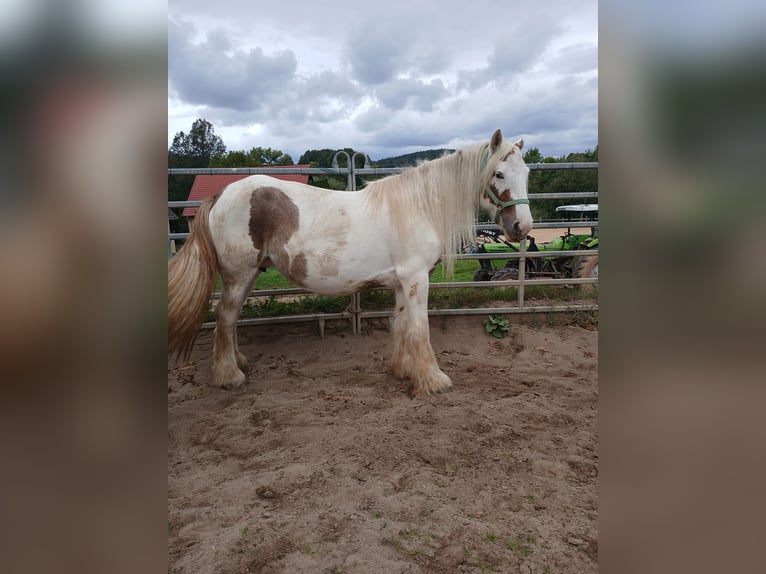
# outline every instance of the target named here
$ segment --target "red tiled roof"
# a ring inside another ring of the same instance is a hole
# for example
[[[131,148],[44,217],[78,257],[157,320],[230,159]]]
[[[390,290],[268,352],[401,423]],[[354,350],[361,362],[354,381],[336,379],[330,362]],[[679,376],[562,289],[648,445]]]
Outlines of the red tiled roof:
[[[187,200],[190,201],[201,201],[214,194],[217,193],[233,182],[249,177],[248,175],[231,175],[224,174],[220,175],[198,175],[196,176]],[[309,176],[301,174],[275,174],[270,176],[285,181],[294,181],[307,184]],[[183,210],[182,215],[187,217],[196,215],[198,207],[187,207]],[[279,167],[289,167],[308,168],[311,166],[307,164],[306,165],[286,166]]]

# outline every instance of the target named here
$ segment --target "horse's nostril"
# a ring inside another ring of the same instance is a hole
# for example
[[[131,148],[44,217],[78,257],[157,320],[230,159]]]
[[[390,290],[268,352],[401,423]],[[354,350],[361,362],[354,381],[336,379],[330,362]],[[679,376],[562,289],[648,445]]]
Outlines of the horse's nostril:
[[[520,233],[520,231],[521,231],[519,222],[518,221],[514,223],[513,227],[513,231],[516,233]]]

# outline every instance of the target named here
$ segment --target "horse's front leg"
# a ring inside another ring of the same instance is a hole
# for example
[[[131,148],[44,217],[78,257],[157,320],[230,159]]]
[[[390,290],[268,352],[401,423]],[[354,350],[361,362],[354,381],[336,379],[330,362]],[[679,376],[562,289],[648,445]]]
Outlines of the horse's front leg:
[[[235,353],[237,365],[240,369],[244,371],[247,366],[247,359],[243,353],[239,349],[238,344],[236,323],[233,329],[233,337]]]
[[[411,357],[408,351],[405,341],[405,335],[408,329],[408,314],[405,312],[407,304],[407,299],[402,287],[398,287],[395,291],[396,299],[396,304],[392,329],[393,341],[393,350],[390,368],[391,375],[399,379],[405,379],[410,377],[411,369]]]
[[[446,390],[452,386],[452,380],[438,366],[434,352],[430,342],[430,334],[427,309],[428,295],[428,275],[424,273],[418,275],[415,279],[402,283],[402,291],[404,308],[402,312],[405,316],[400,335],[400,344],[403,348],[400,355],[405,373],[411,379],[411,392],[413,396],[428,395]],[[395,330],[395,352],[397,343]]]

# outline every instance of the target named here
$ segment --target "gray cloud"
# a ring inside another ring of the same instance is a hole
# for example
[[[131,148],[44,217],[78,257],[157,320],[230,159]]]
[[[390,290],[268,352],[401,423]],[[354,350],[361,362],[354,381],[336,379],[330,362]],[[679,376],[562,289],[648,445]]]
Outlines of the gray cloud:
[[[481,68],[470,70],[462,70],[459,74],[459,88],[470,90],[476,90],[488,84],[505,85],[520,74],[529,70],[539,61],[550,42],[562,33],[562,29],[554,24],[545,25],[537,21],[534,26],[522,22],[516,25],[509,33],[507,38],[499,39],[487,59],[487,65]]]
[[[391,110],[400,110],[409,108],[424,112],[431,112],[439,101],[445,98],[449,93],[443,82],[439,79],[428,82],[417,79],[397,79],[380,86],[374,91],[378,100],[382,105]]]
[[[546,69],[553,73],[572,74],[594,71],[598,69],[598,47],[594,44],[577,44],[568,46],[558,51],[555,57],[546,63]]]
[[[204,105],[226,125],[284,118],[301,123],[311,119],[315,121],[334,121],[349,115],[362,94],[357,85],[344,75],[328,70],[306,75],[297,74],[297,58],[291,50],[284,50],[268,55],[259,47],[248,49],[235,48],[232,39],[224,32],[217,29],[206,34],[202,40],[195,40],[195,27],[182,21],[170,20],[169,25],[169,81],[171,93],[179,100],[192,104]]]
[[[297,66],[295,55],[287,50],[267,56],[260,47],[245,50],[236,48],[222,30],[211,31],[201,42],[194,42],[194,27],[187,23],[170,20],[168,30],[168,71],[170,87],[176,97],[189,103],[240,110],[257,110],[275,94],[285,90],[294,77]]]
[[[539,147],[544,154],[557,155],[597,145],[597,4],[595,0],[552,0],[541,6],[478,0],[445,8],[439,0],[396,0],[361,6],[330,0],[317,11],[315,2],[290,0],[278,10],[264,10],[258,4],[241,0],[219,0],[213,4],[199,0],[170,0],[169,43],[169,141],[177,130],[188,130],[195,117],[204,117],[227,133],[224,141],[231,150],[260,146],[278,147],[297,158],[305,149],[350,146],[379,157],[430,147],[454,147],[462,142],[485,140],[499,126],[510,137],[524,136],[528,145]]]
[[[350,65],[352,77],[360,83],[368,85],[377,85],[393,79],[397,73],[404,70],[409,41],[407,35],[395,27],[393,22],[369,22],[362,25],[353,31],[346,42],[344,49],[344,55]]]

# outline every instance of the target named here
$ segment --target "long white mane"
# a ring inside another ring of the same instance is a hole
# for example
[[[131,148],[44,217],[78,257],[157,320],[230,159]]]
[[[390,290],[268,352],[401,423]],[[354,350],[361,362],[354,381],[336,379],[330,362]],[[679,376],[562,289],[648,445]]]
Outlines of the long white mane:
[[[362,191],[367,195],[370,209],[374,215],[383,203],[387,206],[396,224],[398,234],[410,234],[419,232],[415,225],[425,220],[430,223],[439,235],[443,245],[442,259],[445,265],[445,276],[452,276],[454,267],[454,255],[475,240],[475,225],[480,197],[494,170],[493,166],[510,150],[511,145],[505,140],[486,161],[485,154],[490,144],[484,143],[465,148],[438,159],[425,162],[413,169],[371,183]]]

